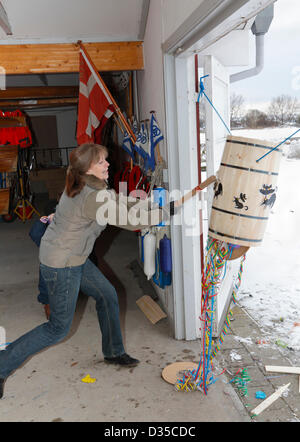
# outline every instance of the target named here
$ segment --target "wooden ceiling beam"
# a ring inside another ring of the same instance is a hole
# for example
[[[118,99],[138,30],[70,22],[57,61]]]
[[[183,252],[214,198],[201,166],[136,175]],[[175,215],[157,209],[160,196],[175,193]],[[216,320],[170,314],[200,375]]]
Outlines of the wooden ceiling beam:
[[[5,100],[18,100],[46,98],[67,98],[78,97],[79,91],[78,86],[39,86],[35,87],[10,87],[4,90],[0,90],[0,101]]]
[[[41,107],[46,108],[50,107],[71,106],[76,106],[78,103],[78,98],[55,98],[51,99],[43,99],[11,100],[7,101],[3,100],[0,100],[0,110],[21,109],[29,109]]]
[[[73,44],[46,44],[0,45],[0,64],[5,70],[6,74],[30,74],[59,73],[78,72],[79,68],[79,46],[75,43]],[[83,43],[86,49],[96,67],[100,72],[111,71],[119,71],[142,70],[144,67],[143,42],[112,42],[90,43]]]

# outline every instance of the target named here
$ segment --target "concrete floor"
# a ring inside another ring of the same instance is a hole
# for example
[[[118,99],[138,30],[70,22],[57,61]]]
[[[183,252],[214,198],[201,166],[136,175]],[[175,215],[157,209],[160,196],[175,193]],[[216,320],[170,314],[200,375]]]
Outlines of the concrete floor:
[[[114,284],[119,295],[122,327],[126,351],[141,361],[138,367],[129,369],[110,366],[104,363],[101,348],[101,338],[93,300],[80,295],[70,335],[61,343],[32,357],[6,381],[4,395],[0,403],[0,422],[37,422],[44,421],[92,422],[245,422],[251,420],[236,392],[223,374],[210,388],[207,397],[200,392],[183,393],[175,391],[174,386],[165,382],[161,375],[163,368],[176,361],[199,361],[200,341],[178,341],[173,339],[167,318],[153,326],[135,303],[145,293],[129,266],[137,257],[137,239],[136,234],[117,229],[109,229],[97,245],[101,269]],[[25,332],[45,321],[43,307],[37,302],[38,266],[38,249],[27,235],[34,220],[23,222],[17,220],[10,224],[0,222],[0,326],[6,328],[6,342],[11,342]],[[88,374],[97,380],[88,385],[80,380]]]

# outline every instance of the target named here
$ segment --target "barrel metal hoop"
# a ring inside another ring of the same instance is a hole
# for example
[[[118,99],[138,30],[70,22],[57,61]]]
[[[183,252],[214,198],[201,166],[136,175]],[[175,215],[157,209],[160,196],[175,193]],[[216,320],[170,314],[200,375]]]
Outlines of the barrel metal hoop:
[[[263,145],[254,143],[245,142],[241,141],[233,140],[228,139],[227,141],[234,144],[244,145],[249,146],[271,150],[273,147]]]
[[[221,166],[237,169],[242,170],[244,170],[249,172],[260,173],[268,175],[276,176],[280,175],[278,173],[262,170],[255,169],[244,167],[233,165],[225,163],[221,163]]]
[[[237,213],[229,211],[219,208],[212,206],[212,209],[228,214],[240,217],[253,219],[262,220],[268,220],[268,217],[263,217],[247,215],[239,213]]]
[[[218,235],[223,237],[227,237],[235,240],[251,242],[255,243],[259,243],[263,241],[263,239],[252,239],[239,237],[230,235],[220,232],[214,230],[210,228],[209,229],[210,232]]]

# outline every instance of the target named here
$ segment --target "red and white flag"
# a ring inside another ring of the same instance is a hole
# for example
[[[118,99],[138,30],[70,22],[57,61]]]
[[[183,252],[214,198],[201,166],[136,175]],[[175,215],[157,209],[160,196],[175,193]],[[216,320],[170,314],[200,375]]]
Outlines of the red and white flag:
[[[97,128],[97,134],[99,135],[108,120],[113,114],[115,110],[113,103],[109,95],[100,78],[88,59],[82,49],[80,49],[80,75],[79,98],[78,108],[77,129],[77,139],[78,145],[88,142],[95,142],[95,131]]]

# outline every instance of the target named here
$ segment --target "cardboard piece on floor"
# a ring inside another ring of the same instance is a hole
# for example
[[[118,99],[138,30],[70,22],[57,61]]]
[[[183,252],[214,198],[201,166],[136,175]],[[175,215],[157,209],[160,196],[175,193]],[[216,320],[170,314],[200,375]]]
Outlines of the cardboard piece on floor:
[[[194,370],[198,368],[198,364],[191,362],[177,362],[172,364],[171,364],[164,368],[162,372],[162,376],[165,381],[169,383],[174,385],[177,381],[180,376],[180,372],[189,370],[190,371]]]
[[[160,320],[167,317],[167,316],[162,310],[156,302],[148,295],[145,295],[136,301],[136,303],[138,306],[149,320],[150,320],[152,324],[155,324]]]

